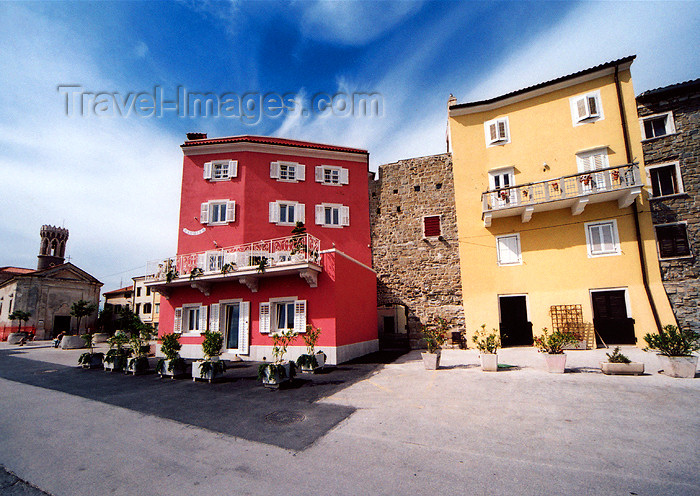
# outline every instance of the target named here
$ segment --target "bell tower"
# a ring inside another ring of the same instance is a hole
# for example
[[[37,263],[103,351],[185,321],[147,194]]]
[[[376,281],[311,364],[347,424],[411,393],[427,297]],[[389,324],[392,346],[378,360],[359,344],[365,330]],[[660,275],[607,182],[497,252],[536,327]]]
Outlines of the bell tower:
[[[64,263],[65,249],[69,233],[68,229],[47,225],[42,225],[40,233],[41,239],[40,252],[38,256],[37,270],[45,269],[55,265],[59,265]]]

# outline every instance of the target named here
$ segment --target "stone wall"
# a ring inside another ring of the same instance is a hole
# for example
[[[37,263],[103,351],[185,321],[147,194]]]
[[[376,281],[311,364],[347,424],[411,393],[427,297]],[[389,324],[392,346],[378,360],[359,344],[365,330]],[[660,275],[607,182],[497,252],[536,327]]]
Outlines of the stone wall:
[[[373,261],[378,281],[378,306],[403,304],[406,308],[409,343],[412,348],[421,347],[420,326],[434,322],[437,317],[444,317],[455,331],[464,329],[464,316],[460,276],[459,255],[451,154],[442,154],[405,160],[380,166],[377,179],[370,182],[370,209]],[[441,238],[423,238],[423,216],[441,215]]]
[[[660,90],[654,90],[641,95],[638,100],[638,112],[640,117],[672,111],[676,130],[675,134],[651,139],[643,142],[644,158],[646,166],[661,163],[678,161],[680,168],[684,190],[684,194],[651,200],[653,223],[658,224],[687,221],[687,231],[692,257],[660,261],[661,270],[665,288],[680,327],[700,329],[700,282],[698,278],[700,271],[700,175],[700,79],[692,83],[686,83]]]

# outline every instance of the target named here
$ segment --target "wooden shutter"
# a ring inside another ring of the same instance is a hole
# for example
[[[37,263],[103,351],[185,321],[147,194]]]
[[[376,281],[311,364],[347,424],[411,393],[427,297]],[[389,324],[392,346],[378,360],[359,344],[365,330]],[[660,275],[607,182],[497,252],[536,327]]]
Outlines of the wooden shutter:
[[[234,222],[235,220],[235,201],[227,201],[226,217],[226,221],[229,222]]]
[[[587,96],[588,108],[589,116],[598,116],[597,101],[595,96],[589,96],[588,98]]]
[[[272,162],[270,165],[270,177],[274,179],[278,179],[279,177],[279,163],[277,162]]]
[[[304,223],[305,221],[305,204],[301,203],[297,203],[295,206],[295,222],[300,222]]]
[[[670,258],[690,255],[690,249],[687,236],[687,229],[685,224],[676,224],[678,225],[657,226],[656,230],[659,247],[659,253],[661,258]]]
[[[341,168],[339,178],[340,176],[340,184],[346,185],[349,184],[349,170],[346,168]]]
[[[587,107],[585,98],[583,97],[578,99],[577,99],[575,103],[576,104],[578,119],[579,121],[584,119],[588,117]]]
[[[350,221],[349,208],[348,206],[341,206],[340,209],[340,225],[343,226],[348,226],[350,225]]]
[[[203,224],[208,224],[209,212],[209,206],[208,202],[206,202],[201,204],[200,213],[200,222]]]
[[[211,179],[212,175],[212,163],[210,162],[206,162],[205,164],[204,162],[203,178],[206,179]]]
[[[219,324],[220,304],[210,304],[210,308],[209,329],[213,332],[219,332]]]
[[[496,141],[497,141],[498,137],[497,131],[497,127],[496,123],[489,124],[490,142],[492,143]]]
[[[200,332],[204,332],[207,328],[208,319],[207,318],[207,305],[203,305],[199,307],[200,313],[200,317],[199,328]]]
[[[294,331],[298,333],[304,333],[306,330],[306,300],[296,300],[294,308]]]
[[[259,332],[262,334],[269,334],[270,330],[270,308],[271,304],[268,302],[260,303],[259,310]]]
[[[279,212],[278,203],[276,202],[270,202],[269,205],[269,222],[274,223],[279,222]]]
[[[182,308],[175,308],[174,317],[173,332],[176,333],[181,333],[182,331]]]
[[[423,218],[424,236],[427,237],[436,237],[441,235],[441,231],[440,216],[427,216]]]
[[[237,161],[233,160],[229,160],[228,173],[228,178],[237,177]]]
[[[520,256],[517,236],[506,236],[504,237],[498,238],[498,253],[499,263],[504,264],[513,264],[519,262]]]
[[[250,302],[241,302],[239,306],[239,330],[238,328],[239,336],[239,354],[243,354],[245,355],[249,354],[249,331],[250,309]]]
[[[297,164],[295,170],[295,179],[299,181],[305,181],[305,165],[303,164]]]
[[[508,139],[507,138],[507,131],[506,122],[505,120],[501,120],[497,122],[498,132],[498,139],[499,141]]]
[[[323,225],[324,223],[324,206],[325,205],[321,204],[315,206],[315,223],[318,225]]]
[[[323,182],[324,180],[324,167],[322,166],[316,166],[315,169],[315,181],[318,182]]]

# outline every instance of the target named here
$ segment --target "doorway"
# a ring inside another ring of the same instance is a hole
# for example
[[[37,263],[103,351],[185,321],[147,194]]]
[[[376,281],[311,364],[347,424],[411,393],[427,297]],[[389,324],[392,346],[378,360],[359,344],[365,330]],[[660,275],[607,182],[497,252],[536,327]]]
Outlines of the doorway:
[[[499,296],[500,329],[501,337],[501,342],[503,347],[516,346],[531,346],[533,342],[532,323],[528,320],[527,301],[527,295],[511,295],[509,296]]]
[[[591,290],[591,296],[593,311],[593,322],[595,330],[605,344],[636,344],[636,339],[634,331],[634,319],[629,317],[627,306],[627,293],[626,289],[616,289],[614,290]]]
[[[54,316],[53,326],[52,331],[52,337],[56,337],[59,333],[63,332],[68,334],[70,331],[71,316]]]
[[[225,320],[226,348],[230,351],[238,351],[240,344],[240,304],[237,303],[233,304],[225,304]]]

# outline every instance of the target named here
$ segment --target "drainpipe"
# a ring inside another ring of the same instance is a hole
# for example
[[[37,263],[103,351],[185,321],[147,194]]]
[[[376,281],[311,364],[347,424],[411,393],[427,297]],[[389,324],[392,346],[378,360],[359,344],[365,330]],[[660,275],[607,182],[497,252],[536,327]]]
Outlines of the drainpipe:
[[[640,265],[643,284],[658,331],[662,328],[661,323],[655,303],[649,287],[646,265],[646,258],[644,253],[642,240],[639,221],[639,215],[636,200],[630,205],[632,207],[636,238],[640,261]],[[633,158],[631,155],[631,149],[628,129],[628,125],[625,112],[618,72],[619,72],[619,66],[615,65],[614,79],[616,88],[619,112],[621,117],[627,164],[633,163]]]

